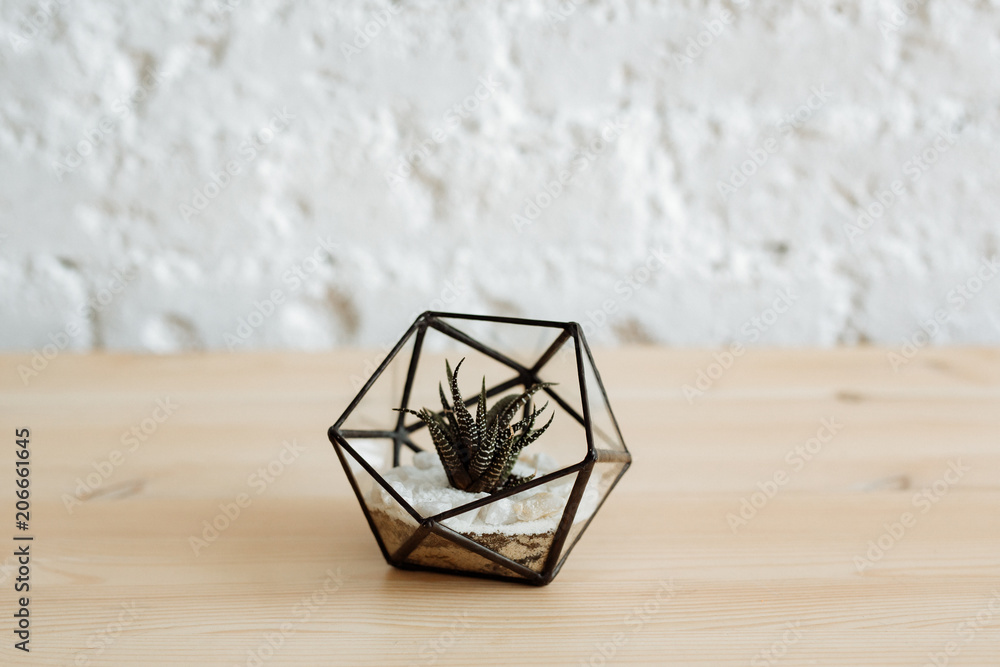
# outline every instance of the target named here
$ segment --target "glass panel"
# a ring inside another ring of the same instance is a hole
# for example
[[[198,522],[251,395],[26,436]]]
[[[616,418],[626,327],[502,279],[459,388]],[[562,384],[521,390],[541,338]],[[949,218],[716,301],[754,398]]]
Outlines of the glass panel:
[[[615,451],[625,451],[625,447],[620,433],[615,423],[610,406],[604,394],[602,385],[588,355],[584,353],[584,373],[593,429],[595,447],[599,449],[607,449]]]
[[[539,417],[534,427],[539,428],[552,416],[553,422],[545,434],[525,450],[526,460],[532,466],[528,473],[535,469],[536,457],[539,452],[545,453],[539,466],[543,474],[583,461],[587,450],[584,427],[547,394],[540,392],[534,396],[530,405],[533,410],[548,402],[549,407]],[[513,370],[465,344],[456,344],[449,358],[453,368],[459,360],[465,357],[459,376],[459,385],[466,402],[475,398],[485,376],[488,391],[517,376]],[[426,334],[425,347],[418,366],[409,406],[416,408],[424,407],[440,411],[438,383],[446,381],[444,356],[426,352],[426,344],[445,335],[430,328]],[[422,449],[435,451],[428,431],[416,417],[408,415],[405,422],[408,428],[416,426],[410,435],[413,442]],[[574,374],[562,380],[566,383],[560,388],[576,398],[576,410],[581,411],[580,405],[578,376]],[[519,393],[524,390],[523,385],[517,384],[490,396],[486,404],[491,407],[503,396]],[[474,417],[477,409],[474,404],[467,407]],[[571,364],[575,364],[575,354],[571,351]],[[519,420],[525,415],[523,411],[514,420]],[[446,395],[450,401],[450,392],[446,386]],[[564,362],[550,361],[555,364]]]
[[[585,490],[569,533],[561,551],[560,560],[564,561],[589,521],[593,517],[604,498],[609,494],[611,489],[621,475],[625,466],[625,462],[597,462],[587,483]]]
[[[556,396],[540,393],[534,398],[539,405],[549,401],[550,409],[556,413],[552,423],[547,432],[526,451],[531,451],[538,448],[564,467],[583,461],[587,452],[586,434],[582,422],[583,411],[579,377],[576,364],[576,353],[573,337],[568,337],[538,371],[539,379],[544,382],[552,382],[557,384],[550,389]]]
[[[515,369],[483,352],[436,329],[428,327],[418,370],[417,380],[414,385],[414,392],[423,392],[419,396],[425,396],[423,404],[436,408],[440,406],[437,389],[439,381],[443,384],[447,395],[450,397],[446,380],[445,359],[449,361],[453,370],[464,357],[465,359],[458,377],[464,398],[474,397],[481,388],[481,381],[485,375],[488,389],[517,375]],[[411,407],[416,407],[411,399]]]
[[[538,377],[543,382],[551,382],[557,385],[551,389],[568,405],[570,409],[582,418],[583,413],[576,353],[575,342],[572,337],[568,337],[538,371]]]
[[[445,359],[450,363],[452,370],[464,359],[458,375],[458,382],[463,399],[474,417],[476,410],[475,401],[481,389],[484,376],[488,391],[496,386],[517,376],[514,370],[467,345],[459,342],[434,329],[428,328],[419,362],[415,374],[408,407],[417,410],[425,407],[439,413],[442,409],[438,384],[443,387],[447,400],[453,402],[447,380]],[[406,415],[404,422],[407,428],[418,427],[411,432],[411,440],[422,449],[434,452],[434,447],[428,432],[419,419],[412,415]],[[448,353],[432,352],[433,348],[446,348]],[[498,394],[502,395],[519,389],[516,387]],[[494,395],[488,402],[491,406],[498,395]]]
[[[433,533],[429,533],[405,560],[405,563],[460,571],[509,576],[524,578],[519,574],[514,572]]]
[[[357,453],[363,459],[381,475],[385,475],[387,471],[393,467],[393,440],[388,438],[371,438],[354,436],[346,439],[350,445]],[[415,452],[405,445],[400,446],[400,465],[413,465]],[[351,464],[357,466],[356,461]]]
[[[458,318],[440,317],[440,321],[470,336],[528,368],[532,366],[537,359],[558,337],[564,330],[560,327],[553,327],[512,324]]]
[[[361,458],[381,474],[392,466],[393,440],[384,438],[345,438]],[[360,469],[360,465],[352,459],[350,461],[352,470]]]
[[[350,470],[356,481],[362,497],[375,525],[377,533],[390,556],[415,533],[418,527],[417,522],[384,487],[380,484],[345,450]],[[389,459],[391,463],[391,440],[359,440],[358,442],[372,445],[373,448],[381,446],[383,452],[389,450]]]
[[[390,362],[385,370],[363,396],[360,402],[340,427],[340,431],[361,430],[395,430],[398,414],[392,409],[399,407],[415,341],[418,336],[414,333]],[[386,352],[370,351],[364,361],[352,362],[352,367],[346,371],[350,373],[350,383],[355,395],[375,372],[386,356]]]
[[[442,521],[444,525],[497,553],[535,571],[542,571],[545,564],[558,526],[577,475],[573,473],[506,498],[500,498],[485,506]]]

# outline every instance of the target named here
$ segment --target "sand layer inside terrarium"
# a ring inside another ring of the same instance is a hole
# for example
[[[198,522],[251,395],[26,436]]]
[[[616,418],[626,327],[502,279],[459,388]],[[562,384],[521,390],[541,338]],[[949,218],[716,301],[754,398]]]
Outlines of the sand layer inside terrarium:
[[[443,524],[498,553],[535,570],[541,570],[576,479],[576,475],[569,475],[445,520]],[[413,465],[395,467],[383,473],[385,481],[423,517],[429,517],[489,496],[485,493],[469,493],[452,487],[435,452],[419,452],[414,457]],[[391,553],[415,531],[414,521],[398,504],[386,490],[376,483],[369,492],[369,504],[375,521]],[[410,555],[413,562],[452,569],[489,571],[499,567],[479,556],[440,538],[428,539]],[[542,476],[558,469],[557,463],[544,453],[532,454],[524,453],[515,465],[513,474]],[[584,493],[574,522],[587,520],[596,509],[597,493]]]
[[[423,540],[406,558],[406,562],[439,568],[517,576],[516,573],[435,534],[428,534]],[[542,571],[554,537],[554,532],[542,534],[517,535],[489,534],[467,534],[470,538],[495,552],[536,571]],[[410,537],[415,530],[412,523],[407,523],[383,511],[373,510],[371,516],[391,553]]]

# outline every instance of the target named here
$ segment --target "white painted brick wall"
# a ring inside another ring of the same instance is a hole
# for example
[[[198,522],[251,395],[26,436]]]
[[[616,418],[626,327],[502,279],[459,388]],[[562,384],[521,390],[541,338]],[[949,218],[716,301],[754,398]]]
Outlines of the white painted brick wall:
[[[76,0],[3,1],[0,13],[0,348],[38,348],[70,327],[69,347],[167,351],[191,348],[257,347],[320,348],[337,345],[380,345],[395,339],[418,312],[429,307],[582,321],[597,342],[829,344],[869,341],[897,345],[936,313],[943,322],[934,343],[1000,343],[1000,282],[984,262],[1000,251],[1000,5],[995,1],[856,2],[777,0],[580,3],[484,2],[369,2],[103,2]],[[793,305],[771,324],[758,320],[784,289]],[[250,316],[272,294],[281,301],[268,317]],[[866,206],[878,214],[864,230],[856,220]],[[237,337],[241,319],[263,322]],[[742,164],[752,177],[731,179]]]

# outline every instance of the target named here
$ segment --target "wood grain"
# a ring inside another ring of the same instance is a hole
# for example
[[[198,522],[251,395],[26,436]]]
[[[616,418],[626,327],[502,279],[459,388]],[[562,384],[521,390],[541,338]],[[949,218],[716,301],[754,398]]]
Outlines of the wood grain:
[[[61,355],[25,387],[16,371],[27,355],[0,356],[1,421],[8,461],[0,466],[0,498],[7,498],[12,545],[14,428],[32,430],[32,652],[14,651],[11,630],[15,598],[10,557],[0,557],[0,603],[5,621],[0,663],[41,665],[230,664],[461,665],[479,664],[926,665],[1000,665],[1000,351],[988,349],[927,349],[895,373],[882,350],[754,350],[739,358],[704,395],[689,403],[681,390],[713,361],[713,351],[636,348],[595,353],[635,462],[551,586],[543,588],[395,570],[384,563],[324,433],[354,394],[351,382],[379,352],[345,351],[327,354]],[[119,462],[97,488],[68,509],[64,500],[123,447],[122,436],[152,415],[158,399],[176,403],[173,413]],[[189,539],[242,492],[251,502],[221,535],[195,555]],[[278,458],[287,440],[302,450],[260,492],[250,476]],[[791,462],[827,419],[843,426],[799,467]],[[761,505],[745,525],[730,525],[744,498]],[[887,550],[859,571],[858,562],[880,538]],[[770,499],[759,489],[778,472],[787,476]],[[897,539],[891,532],[906,512],[914,519]]]

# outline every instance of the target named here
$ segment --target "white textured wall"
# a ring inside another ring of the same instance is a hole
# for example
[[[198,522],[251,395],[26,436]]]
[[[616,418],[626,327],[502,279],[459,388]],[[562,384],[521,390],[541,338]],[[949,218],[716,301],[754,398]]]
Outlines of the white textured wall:
[[[598,342],[835,344],[868,341],[898,345],[936,314],[933,343],[1000,343],[1000,282],[986,261],[1000,251],[1000,5],[994,1],[680,0],[660,3],[400,2],[166,2],[4,1],[0,7],[0,348],[30,349],[57,340],[71,347],[158,350],[386,344],[426,307],[582,321]],[[754,155],[761,164],[745,182],[731,173]],[[858,212],[874,203],[876,217],[858,224]]]

